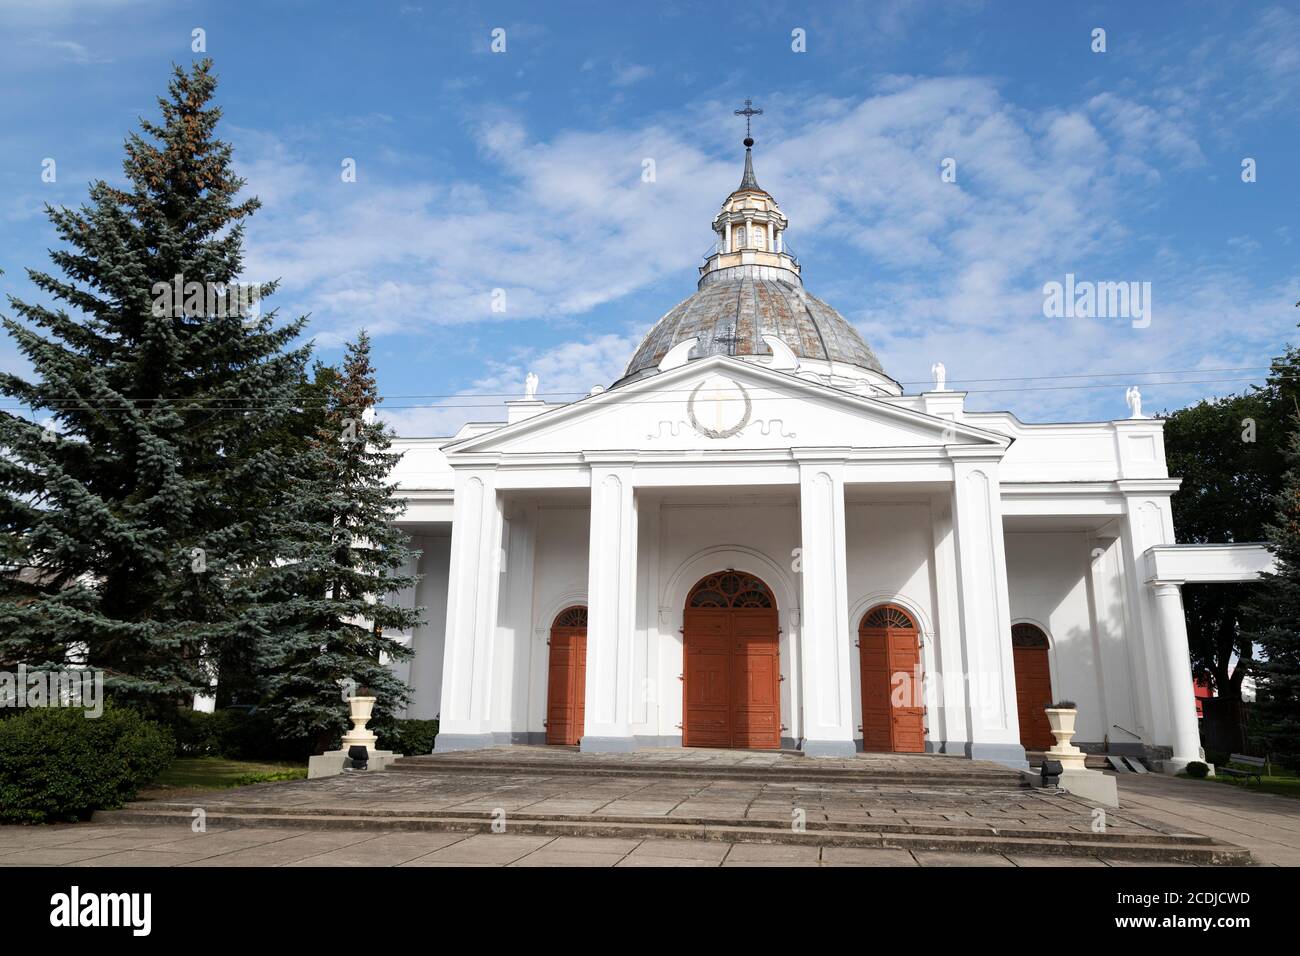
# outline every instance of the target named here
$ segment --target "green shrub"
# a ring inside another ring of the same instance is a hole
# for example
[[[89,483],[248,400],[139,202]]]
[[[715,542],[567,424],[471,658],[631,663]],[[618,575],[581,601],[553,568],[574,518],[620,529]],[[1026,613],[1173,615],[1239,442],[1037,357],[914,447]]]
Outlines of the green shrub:
[[[186,711],[179,713],[174,724],[178,756],[213,756],[237,760],[257,760],[302,759],[311,753],[310,741],[286,739],[277,732],[269,715],[264,711],[235,707],[219,709],[212,713]]]
[[[1193,761],[1188,763],[1185,769],[1188,777],[1199,779],[1205,778],[1208,774],[1209,768],[1206,763],[1199,761]]]
[[[176,756],[183,757],[220,756],[220,746],[217,732],[217,723],[209,713],[185,710],[179,712],[172,726],[176,744]]]
[[[426,720],[391,718],[371,726],[378,738],[378,749],[386,750],[405,755],[417,755],[433,753],[439,723],[437,719]]]
[[[78,708],[35,708],[0,722],[0,823],[33,823],[87,819],[96,809],[114,809],[135,796],[139,787],[156,777],[173,759],[176,743],[169,729],[148,721],[134,711],[108,706],[99,718],[89,718]]]
[[[1206,762],[1215,766],[1226,766],[1229,761],[1229,754],[1226,752],[1212,751],[1206,750]]]

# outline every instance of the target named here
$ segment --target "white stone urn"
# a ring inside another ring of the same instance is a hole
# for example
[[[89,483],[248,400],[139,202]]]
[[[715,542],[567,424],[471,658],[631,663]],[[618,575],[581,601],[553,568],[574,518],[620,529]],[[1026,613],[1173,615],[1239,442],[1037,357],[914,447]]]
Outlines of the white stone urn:
[[[374,696],[354,696],[348,699],[350,714],[353,727],[342,736],[342,749],[345,753],[349,747],[356,745],[365,746],[370,754],[376,752],[377,736],[365,728],[371,717],[376,700]]]
[[[1057,742],[1046,753],[1046,757],[1060,762],[1064,770],[1076,769],[1085,770],[1086,754],[1071,742],[1074,735],[1077,716],[1077,708],[1064,708],[1046,707],[1045,711],[1051,732]]]

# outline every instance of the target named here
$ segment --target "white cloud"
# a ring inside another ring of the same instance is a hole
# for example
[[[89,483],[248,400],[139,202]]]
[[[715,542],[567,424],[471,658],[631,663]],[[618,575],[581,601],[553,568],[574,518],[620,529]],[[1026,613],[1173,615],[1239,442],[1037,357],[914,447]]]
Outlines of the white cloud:
[[[935,358],[947,362],[951,379],[1196,367],[1208,354],[1237,352],[1258,362],[1277,348],[1294,318],[1274,306],[1285,290],[1259,290],[1223,263],[1190,262],[1169,254],[1163,237],[1143,235],[1134,214],[1151,206],[1147,177],[1205,163],[1192,123],[1178,110],[1156,111],[1134,99],[1103,93],[1074,108],[1026,109],[1006,100],[993,80],[892,77],[875,94],[856,101],[806,98],[793,125],[772,133],[756,154],[758,176],[787,212],[811,289],[856,322],[895,378],[922,381]],[[337,169],[311,165],[274,137],[249,137],[240,153],[253,188],[267,199],[267,213],[250,234],[249,278],[280,275],[313,314],[319,342],[334,344],[364,324],[375,334],[411,333],[457,322],[570,322],[604,303],[625,303],[627,327],[643,331],[674,303],[671,297],[649,303],[632,295],[663,279],[680,276],[684,289],[710,238],[708,223],[739,177],[739,155],[717,158],[710,119],[657,120],[635,129],[568,130],[540,140],[509,113],[496,113],[472,129],[484,174],[461,179],[401,175],[359,156],[357,184],[338,183]],[[545,391],[559,378],[576,392],[616,378],[637,344],[636,336],[596,335],[551,350],[488,363],[469,391],[516,391],[526,370],[555,360]],[[1069,272],[1094,281],[1151,281],[1156,315],[1151,329],[1135,330],[1124,320],[1049,320],[1042,318],[1042,285]],[[1011,407],[1029,419],[1109,414],[1109,404],[1088,390],[1059,390],[971,396],[976,407]],[[403,431],[448,430],[472,412],[448,409],[392,411]],[[958,160],[958,182],[943,183],[938,164],[947,156]],[[493,289],[506,290],[506,312],[491,312]],[[563,371],[556,357],[581,358],[572,373]],[[654,160],[654,182],[641,181],[645,159]],[[1223,345],[1224,323],[1231,322],[1233,342]]]
[[[76,41],[44,35],[31,38],[29,42],[33,45],[49,51],[63,60],[81,65],[107,63],[112,61],[110,57],[93,51]]]
[[[650,68],[644,65],[632,63],[615,64],[613,77],[611,81],[613,85],[619,87],[632,85],[650,77],[654,71]]]
[[[160,0],[0,0],[0,22],[38,23],[45,24],[78,21],[96,20],[104,16],[114,16],[129,8],[147,8],[159,6]]]
[[[583,341],[568,342],[546,350],[521,350],[508,360],[490,361],[487,370],[469,389],[436,404],[398,397],[380,407],[380,414],[401,436],[436,436],[453,434],[465,421],[500,421],[505,419],[505,396],[523,398],[524,379],[529,371],[539,375],[538,397],[551,401],[572,401],[589,392],[594,385],[607,385],[622,376],[625,366],[639,342],[636,337],[605,334]]]

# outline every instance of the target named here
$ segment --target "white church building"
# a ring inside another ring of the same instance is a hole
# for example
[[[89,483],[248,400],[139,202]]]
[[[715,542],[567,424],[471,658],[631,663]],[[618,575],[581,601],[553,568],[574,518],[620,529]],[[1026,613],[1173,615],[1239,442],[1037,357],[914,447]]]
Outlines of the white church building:
[[[440,718],[438,751],[517,743],[575,745],[588,752],[653,747],[790,748],[815,756],[871,751],[954,753],[1024,767],[1026,752],[1051,746],[1043,706],[1065,698],[1078,704],[1077,742],[1089,749],[1144,754],[1175,768],[1197,758],[1200,746],[1180,585],[1187,581],[1247,579],[1267,557],[1260,549],[1175,546],[1162,422],[1141,416],[1139,397],[1130,393],[1131,418],[1100,422],[1033,425],[1007,412],[969,412],[963,392],[946,389],[940,364],[932,390],[906,395],[851,324],[804,288],[799,261],[785,249],[786,216],[754,177],[748,138],[743,179],[712,222],[718,245],[699,270],[698,290],[654,324],[619,380],[575,402],[538,401],[534,376],[500,422],[466,424],[454,437],[397,439],[403,458],[391,477],[408,505],[402,524],[412,535],[419,586],[389,599],[424,606],[427,623],[403,635],[415,654],[395,667],[414,689],[407,717]]]

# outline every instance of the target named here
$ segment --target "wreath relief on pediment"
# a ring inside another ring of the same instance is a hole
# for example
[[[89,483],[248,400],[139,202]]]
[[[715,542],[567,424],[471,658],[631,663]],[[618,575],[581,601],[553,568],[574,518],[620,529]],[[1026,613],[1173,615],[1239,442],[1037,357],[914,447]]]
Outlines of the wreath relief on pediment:
[[[692,428],[699,434],[714,439],[725,439],[738,434],[750,423],[753,409],[752,401],[748,392],[740,383],[720,375],[713,375],[700,382],[691,392],[687,402],[688,417]]]

